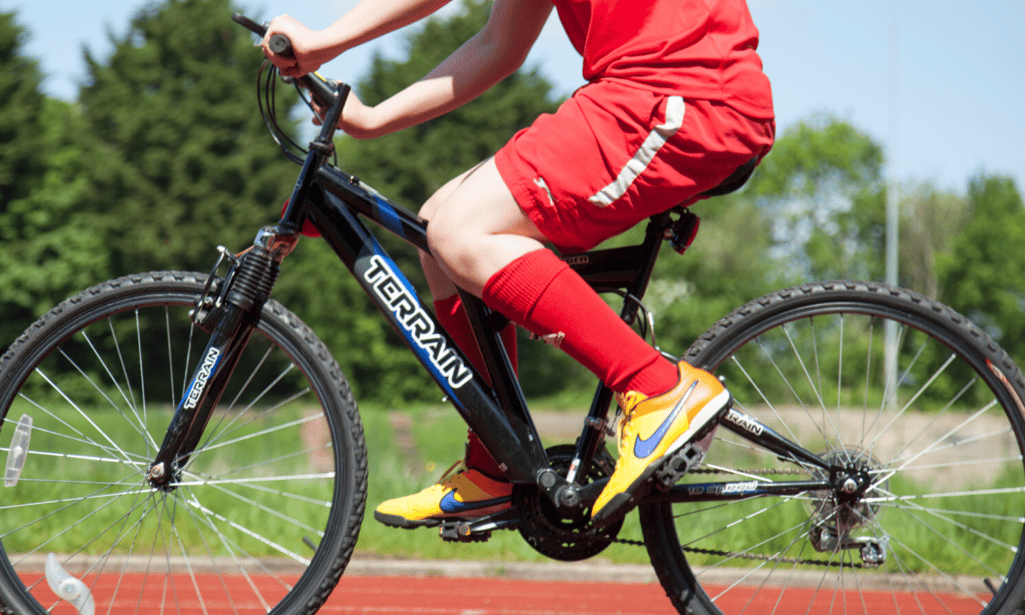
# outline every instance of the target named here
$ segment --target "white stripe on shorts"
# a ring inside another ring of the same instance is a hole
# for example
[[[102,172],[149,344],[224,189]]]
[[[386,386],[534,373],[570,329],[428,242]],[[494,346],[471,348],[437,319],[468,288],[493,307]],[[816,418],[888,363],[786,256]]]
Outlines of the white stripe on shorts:
[[[613,182],[588,199],[591,203],[599,207],[605,207],[611,204],[624,195],[630,186],[652,161],[659,151],[665,144],[682,126],[685,113],[685,107],[683,97],[673,96],[667,99],[664,123],[655,127],[635,154],[626,164]]]

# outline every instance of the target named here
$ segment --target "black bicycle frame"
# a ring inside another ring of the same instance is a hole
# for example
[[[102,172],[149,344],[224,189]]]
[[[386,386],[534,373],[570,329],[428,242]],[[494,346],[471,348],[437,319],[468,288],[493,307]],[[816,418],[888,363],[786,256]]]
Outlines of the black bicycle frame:
[[[426,221],[378,193],[358,179],[324,163],[333,146],[333,129],[348,89],[343,86],[306,158],[290,202],[277,226],[263,229],[256,245],[271,255],[276,264],[290,252],[305,217],[309,219],[425,368],[513,483],[538,485],[559,507],[591,502],[605,481],[596,481],[580,491],[576,468],[587,468],[604,439],[612,392],[603,384],[598,385],[569,473],[564,478],[552,469],[498,332],[509,322],[485,306],[478,298],[464,294],[465,304],[492,386],[473,366],[421,302],[412,285],[360,218],[366,218],[421,250],[427,251]],[[232,369],[235,356],[252,325],[262,304],[258,302],[247,310],[239,310],[218,325],[203,357],[226,357],[202,362],[176,414],[157,460],[189,454],[199,435],[190,435],[183,450],[177,450],[184,437],[171,435],[174,430],[201,431]],[[644,241],[636,246],[598,250],[563,258],[598,292],[618,291],[627,296],[621,315],[629,323],[635,319],[662,243],[678,228],[668,212],[650,219]],[[768,495],[788,495],[833,487],[831,480],[774,483],[730,482],[679,486],[652,498],[676,501],[696,501]],[[821,468],[832,477],[837,469],[749,417],[733,411],[738,417],[723,424],[744,438],[797,463]],[[200,409],[197,418],[183,407],[197,402]],[[695,233],[696,223],[686,227]]]

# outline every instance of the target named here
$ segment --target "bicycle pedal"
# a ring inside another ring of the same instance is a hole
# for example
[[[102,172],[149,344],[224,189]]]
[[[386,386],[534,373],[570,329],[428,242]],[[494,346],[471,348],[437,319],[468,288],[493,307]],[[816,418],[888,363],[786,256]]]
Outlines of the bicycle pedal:
[[[455,521],[453,522],[443,522],[439,528],[439,535],[444,541],[451,542],[461,542],[465,543],[476,542],[485,542],[491,538],[492,530],[474,530],[472,523],[463,521]]]
[[[506,529],[515,529],[519,524],[519,515],[515,509],[511,509],[473,520],[452,520],[442,521],[439,530],[439,535],[444,541],[459,542],[485,542],[490,538],[493,530]]]
[[[704,452],[699,447],[689,443],[672,455],[655,473],[655,481],[658,487],[664,490],[670,488],[686,474],[699,465],[704,456]]]
[[[699,439],[686,444],[670,457],[656,472],[654,478],[659,488],[665,490],[670,488],[686,474],[700,466],[715,435],[715,424],[712,428],[700,435]]]

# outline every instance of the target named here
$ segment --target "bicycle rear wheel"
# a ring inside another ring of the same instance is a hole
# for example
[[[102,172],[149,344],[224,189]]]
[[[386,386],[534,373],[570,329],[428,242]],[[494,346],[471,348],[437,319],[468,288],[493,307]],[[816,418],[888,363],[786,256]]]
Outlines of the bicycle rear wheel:
[[[994,342],[951,309],[910,292],[883,285],[840,282],[796,287],[755,300],[717,323],[690,348],[684,359],[722,374],[735,398],[735,408],[839,467],[866,473],[870,487],[854,498],[837,489],[809,491],[790,497],[752,497],[745,500],[646,504],[639,509],[647,548],[665,590],[680,612],[742,614],[1021,613],[1024,589],[1022,556],[1025,503],[1025,424],[1021,400],[1025,395],[1021,372]],[[685,476],[682,483],[764,482],[828,480],[828,472],[760,450],[735,432],[720,426],[701,472]]]
[[[17,614],[61,612],[87,612],[90,600],[96,613],[313,613],[324,602],[347,564],[358,534],[365,502],[367,467],[362,426],[347,383],[325,347],[303,323],[273,300],[266,303],[260,321],[200,442],[178,481],[168,490],[153,489],[144,476],[203,351],[207,336],[191,323],[188,313],[201,295],[206,275],[177,272],[160,272],[122,278],[94,287],[61,304],[33,325],[0,360],[0,454],[6,457],[5,485],[0,488],[0,599]]]

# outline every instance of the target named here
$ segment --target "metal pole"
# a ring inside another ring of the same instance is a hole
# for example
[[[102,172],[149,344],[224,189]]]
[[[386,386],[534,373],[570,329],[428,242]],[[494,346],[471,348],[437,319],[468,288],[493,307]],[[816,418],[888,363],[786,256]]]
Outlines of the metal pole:
[[[899,265],[898,252],[900,191],[896,177],[895,162],[898,138],[899,45],[899,35],[896,2],[891,7],[891,50],[890,65],[891,73],[890,96],[890,117],[889,180],[887,186],[886,211],[886,268],[885,275],[887,284],[897,285],[899,281],[898,272]],[[884,325],[885,347],[885,390],[887,406],[893,409],[897,404],[897,325],[891,320],[887,320]]]

